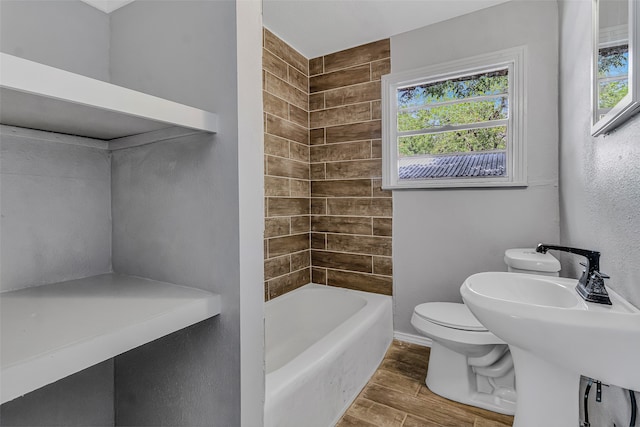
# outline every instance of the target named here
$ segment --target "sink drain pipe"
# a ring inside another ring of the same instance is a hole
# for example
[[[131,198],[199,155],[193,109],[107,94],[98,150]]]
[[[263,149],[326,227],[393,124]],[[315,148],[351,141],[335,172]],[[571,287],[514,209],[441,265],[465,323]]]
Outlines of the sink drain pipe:
[[[634,391],[633,390],[629,390],[629,394],[631,403],[631,412],[630,427],[634,427],[635,426],[637,411],[637,404]]]
[[[582,427],[590,427],[588,412],[588,399],[591,387],[593,383],[593,379],[589,378],[585,389],[584,400],[584,422],[582,423]]]
[[[590,427],[588,411],[588,399],[591,387],[594,381],[593,379],[589,378],[585,389],[584,400],[584,421],[581,425],[581,427]],[[638,408],[637,403],[635,396],[635,392],[632,390],[628,390],[630,399],[631,409],[631,413],[629,427],[635,427],[636,423],[637,413]]]

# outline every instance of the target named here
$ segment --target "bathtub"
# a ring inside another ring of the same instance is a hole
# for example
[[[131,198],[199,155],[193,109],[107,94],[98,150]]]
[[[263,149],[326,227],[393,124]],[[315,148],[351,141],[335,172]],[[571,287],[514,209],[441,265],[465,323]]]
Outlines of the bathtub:
[[[265,427],[330,427],[336,423],[371,377],[382,360],[392,340],[392,297],[313,284],[309,284],[266,303],[265,310],[265,344],[266,374]]]

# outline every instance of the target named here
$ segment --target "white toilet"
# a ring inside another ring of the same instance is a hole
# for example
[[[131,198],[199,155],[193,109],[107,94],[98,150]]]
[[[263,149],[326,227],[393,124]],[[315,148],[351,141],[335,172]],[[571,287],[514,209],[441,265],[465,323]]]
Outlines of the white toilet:
[[[415,307],[411,322],[418,331],[432,340],[426,384],[431,391],[452,400],[505,414],[514,415],[516,400],[515,379],[512,359],[507,344],[485,328],[462,303],[433,302],[421,304]],[[513,272],[559,276],[560,262],[550,254],[541,254],[532,249],[510,249],[505,252],[504,259],[509,271]]]

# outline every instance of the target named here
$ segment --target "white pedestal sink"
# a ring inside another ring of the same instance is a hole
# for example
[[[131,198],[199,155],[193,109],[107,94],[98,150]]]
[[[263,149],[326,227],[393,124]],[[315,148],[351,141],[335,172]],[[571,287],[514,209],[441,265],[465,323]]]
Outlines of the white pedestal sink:
[[[579,379],[583,375],[628,389],[640,390],[640,373],[637,358],[640,353],[640,311],[608,288],[612,306],[585,302],[574,290],[578,280],[515,273],[489,272],[469,276],[461,287],[461,294],[468,307],[483,325],[496,335],[509,344],[514,362],[518,394],[514,427],[574,427],[579,425]]]

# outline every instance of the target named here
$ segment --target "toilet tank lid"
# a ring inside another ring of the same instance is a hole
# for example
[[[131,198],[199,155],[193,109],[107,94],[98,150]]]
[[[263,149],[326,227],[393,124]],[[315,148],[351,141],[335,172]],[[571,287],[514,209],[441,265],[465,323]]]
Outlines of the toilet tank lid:
[[[467,306],[461,303],[439,302],[433,302],[429,303],[424,303],[416,306],[414,312],[419,316],[430,322],[443,326],[456,329],[471,331],[487,331],[486,327],[480,323],[467,307]]]
[[[517,248],[515,249],[509,249],[505,251],[504,261],[509,266],[517,269],[544,272],[559,272],[561,267],[559,261],[554,256],[549,253],[544,254],[536,252],[534,248]]]

